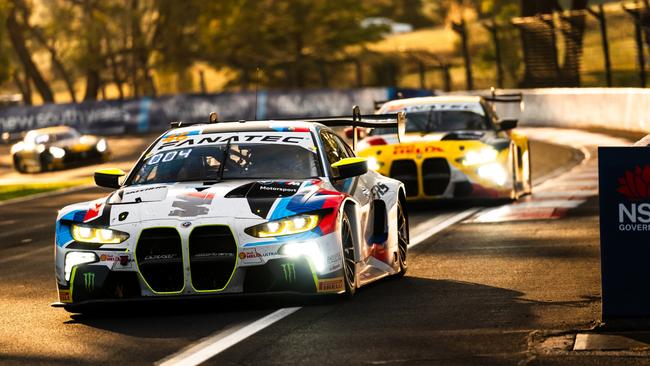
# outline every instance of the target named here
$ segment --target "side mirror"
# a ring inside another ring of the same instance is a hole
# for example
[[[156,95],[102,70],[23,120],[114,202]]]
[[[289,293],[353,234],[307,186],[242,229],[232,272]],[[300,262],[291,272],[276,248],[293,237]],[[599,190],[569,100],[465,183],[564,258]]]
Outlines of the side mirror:
[[[508,119],[500,121],[498,126],[500,131],[504,131],[513,129],[517,127],[518,121],[519,120],[513,119]]]
[[[97,186],[116,189],[120,187],[119,179],[126,174],[121,169],[110,168],[108,169],[102,169],[95,171],[94,176],[95,183]]]
[[[353,131],[356,130],[357,138],[358,140],[362,139],[366,137],[366,130],[363,128],[357,128],[355,129],[351,127],[347,127],[344,129],[344,133],[347,138],[351,140],[354,138]]]
[[[368,172],[367,159],[360,157],[355,157],[351,158],[346,158],[339,161],[331,165],[334,169],[338,170],[338,176],[334,177],[338,180],[345,179],[362,175]]]

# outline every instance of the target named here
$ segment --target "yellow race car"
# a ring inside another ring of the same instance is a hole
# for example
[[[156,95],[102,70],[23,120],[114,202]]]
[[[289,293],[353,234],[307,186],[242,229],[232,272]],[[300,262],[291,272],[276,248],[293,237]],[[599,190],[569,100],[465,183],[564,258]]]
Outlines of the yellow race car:
[[[521,100],[490,98],[475,96],[443,96],[402,99],[388,102],[381,106],[377,113],[406,112],[406,133],[398,138],[397,129],[377,128],[370,130],[357,146],[358,155],[368,158],[368,166],[383,175],[400,180],[405,184],[407,200],[478,198],[515,199],[532,192],[529,146],[527,137],[515,130],[517,120],[499,120],[491,102],[508,101],[520,102]]]

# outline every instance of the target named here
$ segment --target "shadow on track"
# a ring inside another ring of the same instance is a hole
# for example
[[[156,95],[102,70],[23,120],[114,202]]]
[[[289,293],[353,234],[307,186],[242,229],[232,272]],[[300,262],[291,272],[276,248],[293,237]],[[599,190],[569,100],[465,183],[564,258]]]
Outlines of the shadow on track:
[[[263,296],[185,301],[140,303],[135,305],[117,304],[95,309],[88,313],[71,315],[72,319],[65,324],[78,323],[93,327],[141,337],[177,337],[184,334],[194,335],[197,329],[215,322],[217,318],[258,318],[280,308],[299,306],[311,311],[331,313],[326,318],[334,320],[338,319],[358,323],[362,327],[379,331],[387,326],[407,329],[414,328],[440,329],[478,327],[507,323],[514,317],[530,317],[531,302],[521,299],[522,293],[514,291],[471,283],[446,280],[437,280],[407,276],[401,279],[393,278],[383,280],[361,288],[355,297],[350,300],[335,296],[316,297],[294,296],[289,297]]]

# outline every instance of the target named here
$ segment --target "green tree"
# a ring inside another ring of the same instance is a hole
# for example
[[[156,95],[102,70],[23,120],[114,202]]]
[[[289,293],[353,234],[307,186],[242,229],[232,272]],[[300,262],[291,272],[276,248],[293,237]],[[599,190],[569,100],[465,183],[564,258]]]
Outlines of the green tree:
[[[227,66],[239,72],[242,87],[247,88],[257,66],[262,69],[265,83],[270,86],[305,87],[319,85],[322,81],[322,72],[327,73],[328,66],[335,65],[337,60],[345,57],[346,47],[379,38],[378,30],[373,28],[361,28],[360,23],[366,15],[364,5],[355,0],[330,1],[326,0],[234,0],[221,2],[205,13],[204,19],[209,36],[204,42],[208,61],[217,66]]]

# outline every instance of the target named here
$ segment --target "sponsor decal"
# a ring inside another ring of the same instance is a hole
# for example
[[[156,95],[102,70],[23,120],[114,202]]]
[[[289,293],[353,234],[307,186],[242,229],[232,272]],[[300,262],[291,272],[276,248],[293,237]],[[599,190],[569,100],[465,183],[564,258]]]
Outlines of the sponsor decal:
[[[100,257],[100,261],[103,262],[116,262],[123,266],[126,266],[133,262],[133,260],[129,255],[123,254],[118,255],[110,254],[101,254]]]
[[[650,203],[641,201],[647,201],[650,197],[650,166],[647,165],[642,168],[637,165],[634,170],[625,171],[624,175],[618,178],[618,185],[617,192],[626,198],[627,202],[618,202],[618,231],[650,231]]]
[[[284,192],[288,192],[293,193],[297,192],[297,190],[293,188],[278,187],[268,186],[260,186],[259,189],[261,191],[267,191]]]
[[[277,256],[277,252],[272,251],[270,252],[260,253],[254,248],[252,249],[243,249],[239,252],[238,256],[241,263],[246,264],[260,264],[264,262],[263,257]]]
[[[128,217],[129,213],[130,212],[123,212],[118,215],[118,219],[119,221],[123,221]]]
[[[186,140],[190,137],[188,136],[193,136],[197,135],[201,132],[197,130],[193,131],[189,131],[178,133],[172,133],[165,136],[161,141],[163,144],[181,142]]]
[[[270,143],[289,144],[302,145],[306,142],[312,139],[306,136],[301,136],[282,134],[252,135],[254,134],[213,134],[198,136],[198,132],[195,137],[184,134],[171,135],[161,140],[161,143],[156,150],[160,150],[169,148],[188,147],[214,144],[241,143]],[[314,145],[310,144],[309,148]]]
[[[71,303],[72,301],[71,297],[70,290],[59,290],[59,298],[60,302],[65,303]]]
[[[343,290],[344,286],[343,278],[337,278],[335,279],[319,280],[318,283],[318,292],[338,292],[342,290]]]
[[[225,252],[206,252],[202,253],[198,253],[193,256],[195,258],[199,257],[200,258],[213,257],[211,258],[218,257],[234,257],[235,253]]]
[[[133,194],[147,192],[160,189],[164,189],[168,187],[164,186],[153,186],[155,187],[150,187],[137,189],[125,191],[123,194],[123,196],[131,195]]]
[[[331,272],[339,269],[342,268],[342,264],[341,255],[340,253],[336,253],[336,254],[328,256],[327,259],[328,271]]]
[[[335,253],[337,254],[329,255],[327,258],[327,263],[330,264],[337,263],[341,261],[341,254],[339,253]]]
[[[85,290],[89,293],[94,292],[95,286],[95,273],[89,272],[87,272],[83,274]]]
[[[172,203],[172,209],[169,213],[169,216],[186,217],[190,217],[209,214],[209,207],[214,197],[214,193],[204,192],[190,192],[177,196],[177,200]]]
[[[422,147],[414,145],[395,145],[393,151],[393,155],[419,154],[441,152],[445,151],[441,148],[436,146],[426,146]]]
[[[144,261],[153,260],[157,260],[172,259],[176,258],[176,254],[158,254],[156,255],[149,255],[145,256]]]
[[[296,276],[295,265],[292,263],[285,263],[280,266],[282,270],[284,277],[285,282],[290,283],[292,283],[296,281]]]

